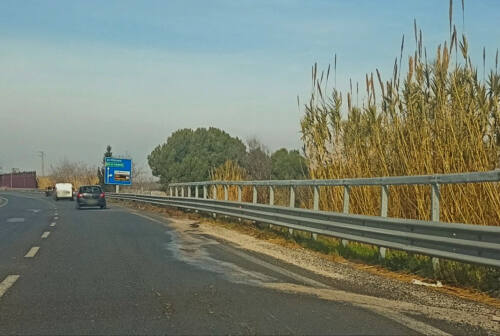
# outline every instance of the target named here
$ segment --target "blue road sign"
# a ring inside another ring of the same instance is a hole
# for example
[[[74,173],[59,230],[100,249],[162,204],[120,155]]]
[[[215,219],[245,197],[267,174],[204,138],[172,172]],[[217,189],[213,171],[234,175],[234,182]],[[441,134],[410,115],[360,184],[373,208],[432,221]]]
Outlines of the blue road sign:
[[[118,185],[131,185],[132,179],[132,163],[130,159],[125,159],[106,157],[105,160],[105,184]]]

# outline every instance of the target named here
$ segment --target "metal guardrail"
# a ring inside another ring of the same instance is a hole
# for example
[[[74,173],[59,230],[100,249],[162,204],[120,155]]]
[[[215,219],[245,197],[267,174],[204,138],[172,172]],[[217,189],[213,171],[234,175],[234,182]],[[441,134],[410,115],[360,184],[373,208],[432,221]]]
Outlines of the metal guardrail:
[[[209,192],[209,187],[212,187],[211,198],[216,199],[216,186],[223,186],[225,191],[225,200],[228,200],[228,186],[238,186],[238,201],[241,202],[242,198],[242,186],[251,186],[253,189],[253,203],[257,203],[257,187],[269,187],[270,200],[269,204],[274,206],[274,189],[280,187],[288,187],[290,190],[290,198],[289,203],[290,207],[295,207],[295,188],[308,186],[313,188],[313,210],[319,210],[320,187],[325,186],[335,186],[344,188],[343,212],[349,214],[349,209],[350,191],[352,187],[363,186],[381,186],[381,211],[380,216],[386,217],[387,215],[390,186],[401,185],[429,185],[431,189],[431,221],[439,221],[440,217],[440,185],[447,184],[481,183],[490,182],[500,182],[500,170],[493,170],[495,171],[452,174],[445,174],[410,176],[403,176],[368,178],[325,180],[285,180],[263,181],[212,181],[177,183],[173,183],[169,185],[169,196],[184,197],[187,190],[187,197],[191,197],[192,193],[192,189],[194,189],[194,197],[198,198],[201,186],[203,193],[203,198],[210,198]]]
[[[453,184],[485,182],[500,182],[500,170],[493,170],[495,171],[465,173],[405,176],[399,176],[366,178],[330,179],[318,180],[275,180],[253,181],[208,181],[196,182],[174,183],[169,184],[169,187],[178,187],[197,186],[220,185],[262,186],[360,186],[393,185]]]
[[[109,194],[110,198],[123,199],[181,208],[239,218],[281,226],[312,233],[314,238],[318,234],[380,246],[381,255],[385,256],[385,247],[436,257],[489,266],[500,267],[500,227],[439,222],[439,184],[491,182],[500,182],[500,171],[489,172],[441,175],[332,180],[278,181],[213,181],[171,184],[169,190],[171,194],[167,197],[160,197],[129,194]],[[426,184],[431,186],[431,221],[426,221],[386,217],[390,185],[413,185]],[[350,186],[381,186],[381,216],[369,216],[349,214],[349,202]],[[344,213],[318,211],[320,186],[344,186]],[[296,186],[310,186],[314,188],[314,209],[304,209],[294,208],[295,200],[295,190]],[[274,206],[274,191],[276,187],[290,187],[290,207]],[[257,187],[269,186],[270,205],[257,204]],[[253,203],[241,202],[242,186],[253,186]],[[228,188],[232,185],[238,186],[238,201],[228,201]],[[224,200],[217,200],[217,185],[224,186]],[[208,189],[212,185],[213,200],[208,198]],[[199,187],[203,187],[203,198],[199,197]],[[194,197],[191,197],[191,188],[195,189]]]

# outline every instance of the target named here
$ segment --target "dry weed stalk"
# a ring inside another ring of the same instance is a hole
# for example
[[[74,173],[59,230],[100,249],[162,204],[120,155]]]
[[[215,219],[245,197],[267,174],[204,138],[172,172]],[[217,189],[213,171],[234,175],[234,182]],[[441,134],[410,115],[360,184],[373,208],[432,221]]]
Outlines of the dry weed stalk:
[[[498,51],[494,70],[490,70],[486,80],[479,79],[477,67],[473,65],[468,52],[468,43],[464,34],[459,41],[456,28],[452,23],[450,9],[450,40],[437,48],[435,59],[431,63],[427,59],[427,51],[423,48],[422,35],[415,22],[415,52],[408,57],[408,70],[400,82],[404,39],[401,45],[401,57],[395,61],[393,73],[390,79],[384,82],[380,72],[376,70],[376,84],[372,73],[366,76],[366,97],[361,107],[352,101],[352,92],[347,93],[347,106],[344,111],[343,94],[336,89],[326,92],[329,70],[325,76],[318,74],[317,64],[312,69],[313,89],[301,123],[302,137],[310,164],[310,177],[314,179],[334,179],[339,178],[393,176],[486,171],[499,168],[500,154],[500,76],[498,72]],[[500,186],[492,182],[479,185],[456,185],[443,187],[441,220],[449,222],[461,222],[488,225],[500,225]],[[422,186],[391,187],[389,210],[389,215],[395,217],[429,219],[430,207],[429,188]],[[354,213],[378,215],[380,206],[380,188],[361,187],[352,189],[351,208]],[[341,207],[343,192],[340,188],[324,188],[320,204],[322,209],[338,211]],[[457,59],[452,62],[453,53]]]

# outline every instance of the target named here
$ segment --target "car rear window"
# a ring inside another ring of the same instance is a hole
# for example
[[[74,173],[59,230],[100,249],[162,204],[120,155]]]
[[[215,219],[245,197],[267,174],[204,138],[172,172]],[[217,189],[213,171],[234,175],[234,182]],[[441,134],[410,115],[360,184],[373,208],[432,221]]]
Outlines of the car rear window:
[[[82,186],[84,187],[80,187],[80,193],[100,193],[102,192],[100,187],[98,186]]]

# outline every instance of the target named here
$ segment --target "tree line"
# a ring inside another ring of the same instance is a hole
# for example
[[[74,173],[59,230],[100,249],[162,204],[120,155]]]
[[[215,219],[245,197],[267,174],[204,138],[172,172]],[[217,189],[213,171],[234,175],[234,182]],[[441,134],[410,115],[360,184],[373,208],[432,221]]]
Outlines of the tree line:
[[[211,173],[217,169],[223,167],[229,161],[243,169],[247,180],[294,179],[302,179],[307,177],[307,166],[305,158],[296,150],[289,150],[282,148],[272,153],[266,146],[254,138],[248,140],[246,145],[238,138],[232,136],[218,128],[210,127],[211,128],[181,129],[176,131],[169,136],[165,143],[159,145],[148,155],[148,162],[154,176],[159,177],[161,184],[165,186],[170,183],[177,182],[204,181],[211,178]]]

